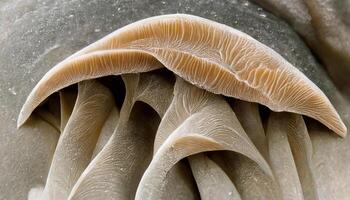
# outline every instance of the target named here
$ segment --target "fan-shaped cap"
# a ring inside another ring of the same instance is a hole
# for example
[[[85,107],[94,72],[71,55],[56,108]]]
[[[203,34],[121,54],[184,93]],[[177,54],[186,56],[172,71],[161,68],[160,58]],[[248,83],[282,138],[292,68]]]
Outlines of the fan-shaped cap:
[[[67,58],[68,63],[83,56],[88,55],[96,51],[109,51],[115,49],[127,49],[144,53],[152,56],[159,61],[167,68],[191,83],[214,93],[226,95],[247,101],[260,103],[275,111],[287,111],[302,114],[313,118],[319,121],[341,136],[346,136],[347,129],[333,106],[323,92],[301,72],[275,51],[246,34],[240,31],[225,25],[199,17],[182,14],[175,14],[153,17],[139,21],[122,28]],[[63,87],[57,82],[60,87],[51,85],[43,89],[42,85],[45,81],[40,81],[27,100],[22,110],[18,123],[19,126],[25,121],[36,106],[54,91]],[[58,75],[57,65],[53,70],[49,71],[50,77],[45,75],[44,79],[55,79]],[[97,73],[100,69],[97,64],[91,70]],[[134,71],[140,72],[145,69],[135,69],[141,66],[135,64]],[[102,64],[106,58],[96,58]],[[63,64],[58,67],[68,67]],[[78,69],[75,73],[80,73]],[[39,88],[43,91],[38,92]],[[154,68],[146,68],[150,70]]]

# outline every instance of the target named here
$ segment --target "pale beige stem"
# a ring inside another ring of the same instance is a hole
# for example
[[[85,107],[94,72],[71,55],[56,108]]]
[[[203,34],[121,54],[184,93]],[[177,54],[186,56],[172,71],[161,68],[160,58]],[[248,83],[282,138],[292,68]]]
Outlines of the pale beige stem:
[[[153,158],[142,178],[137,190],[136,199],[160,199],[164,189],[166,175],[173,166],[183,158],[198,153],[206,151],[223,150],[227,150],[239,152],[249,157],[259,164],[266,174],[273,176],[270,168],[264,159],[252,143],[240,125],[235,115],[226,102],[220,97],[209,93],[187,83],[178,77],[174,91],[174,98],[161,123],[158,130],[155,143],[155,153]]]
[[[105,120],[109,114],[110,109],[114,101],[112,95],[108,89],[94,81],[87,81],[78,84],[78,97],[71,116],[64,130],[59,139],[50,169],[45,188],[43,199],[57,200],[66,199],[68,196],[73,186],[90,161],[98,137]]]
[[[287,119],[288,121],[287,130],[287,134],[290,146],[293,156],[302,188],[304,197],[307,200],[315,200],[319,199],[317,190],[317,186],[314,179],[314,175],[312,169],[314,168],[314,164],[312,156],[313,154],[313,149],[310,137],[306,126],[302,116],[295,114],[289,114]]]
[[[242,199],[261,199],[278,200],[282,199],[281,193],[278,184],[275,179],[270,177],[264,173],[257,163],[245,156],[237,153],[225,151],[221,151],[217,152],[210,152],[209,157],[213,160],[224,170],[231,180],[235,185]]]
[[[290,200],[304,200],[302,188],[293,156],[288,139],[289,113],[271,113],[268,121],[266,135],[267,133],[268,145],[269,149],[270,163],[281,189],[282,193],[283,199]]]
[[[205,155],[202,153],[188,157],[189,162],[199,190],[201,197],[201,199],[206,200],[220,199],[233,200],[241,200],[240,196],[234,185],[230,179],[227,175],[216,163],[211,160]]]
[[[258,104],[254,103],[238,100],[234,102],[233,103],[233,109],[237,116],[237,117],[246,133],[252,141],[263,156],[268,160],[267,143],[264,129],[262,123],[258,107]]]
[[[108,142],[89,165],[77,182],[68,199],[94,199],[98,198],[109,199],[130,199],[134,198],[136,188],[143,173],[150,161],[152,156],[152,145],[154,136],[160,120],[158,114],[166,111],[161,108],[167,108],[172,96],[172,88],[166,80],[155,74],[140,74],[135,75],[123,75],[126,88],[126,96],[121,111],[117,127]],[[163,102],[153,101],[162,98]],[[89,188],[95,188],[93,191]],[[158,105],[162,103],[166,105]]]

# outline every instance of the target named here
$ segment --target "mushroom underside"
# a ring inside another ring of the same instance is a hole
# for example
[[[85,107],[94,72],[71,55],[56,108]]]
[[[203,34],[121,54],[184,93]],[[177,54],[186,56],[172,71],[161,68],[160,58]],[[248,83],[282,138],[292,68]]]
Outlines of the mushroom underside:
[[[318,123],[320,130],[333,131],[344,138],[347,130],[341,118],[325,94],[301,72],[276,52],[244,33],[216,22],[193,16],[180,14],[160,16],[139,21],[118,30],[72,55],[54,67],[42,78],[29,95],[20,113],[18,124],[20,128],[32,127],[43,121],[60,133],[45,185],[32,188],[29,193],[29,199],[197,199],[279,199],[287,197],[293,199],[318,199],[318,194],[313,172],[315,167],[312,158],[313,151],[307,122]]]

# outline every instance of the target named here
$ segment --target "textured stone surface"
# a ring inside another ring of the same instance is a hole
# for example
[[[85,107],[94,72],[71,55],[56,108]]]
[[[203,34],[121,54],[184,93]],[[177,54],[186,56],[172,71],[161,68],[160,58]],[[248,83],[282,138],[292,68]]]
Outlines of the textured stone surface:
[[[141,0],[130,1],[126,0],[86,1],[81,0],[67,1],[58,1],[48,0],[36,1],[2,0],[0,4],[0,104],[2,111],[0,115],[0,156],[1,160],[0,169],[0,184],[0,199],[26,199],[29,189],[35,186],[44,184],[51,158],[57,138],[57,131],[42,121],[33,119],[35,125],[28,125],[19,130],[15,127],[17,115],[29,92],[45,73],[55,64],[76,51],[115,30],[137,20],[156,15],[172,13],[188,13],[211,19],[226,24],[243,31],[274,49],[302,71],[322,89],[331,99],[334,104],[342,108],[346,106],[323,70],[317,63],[308,49],[298,36],[287,24],[255,5],[246,1],[238,0],[213,1],[207,0],[164,1],[152,0],[145,1]],[[313,134],[315,157],[318,163],[316,173],[317,184],[322,185],[320,194],[328,194],[337,199],[345,199],[350,178],[350,171],[344,170],[350,163],[350,154],[346,151],[349,147],[350,141],[349,137],[343,140],[324,132],[330,132],[326,130],[321,133]],[[344,109],[341,109],[343,118],[348,118]]]

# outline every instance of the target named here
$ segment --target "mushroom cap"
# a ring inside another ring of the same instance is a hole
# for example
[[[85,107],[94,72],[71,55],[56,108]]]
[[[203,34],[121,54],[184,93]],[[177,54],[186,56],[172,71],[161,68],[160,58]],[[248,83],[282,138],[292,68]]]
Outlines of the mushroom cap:
[[[63,68],[67,71],[72,71],[72,63],[84,57],[90,59],[89,55],[102,51],[108,51],[120,49],[141,52],[146,56],[155,58],[167,68],[189,82],[211,92],[265,105],[274,111],[286,111],[306,115],[319,121],[341,136],[345,137],[347,130],[339,115],[324,93],[302,73],[275,51],[246,34],[240,31],[225,25],[199,17],[185,14],[172,14],[148,18],[128,25],[116,31],[72,55],[49,71],[50,76],[45,75],[29,96],[21,111],[18,122],[18,126],[24,123],[34,109],[47,97],[54,92],[70,84],[86,79],[87,77],[78,74],[85,70],[80,69],[88,66],[92,74],[101,74],[105,73],[104,63],[113,57],[98,56],[83,64],[76,62],[74,66],[76,71],[70,74],[75,77],[74,73],[81,78],[67,78],[63,86],[58,80],[54,86],[50,81],[66,75],[61,73]],[[142,67],[138,63],[130,72],[141,72],[158,68]],[[122,61],[114,61],[122,66]],[[119,65],[112,66],[119,69]],[[45,84],[46,90],[42,89]]]

